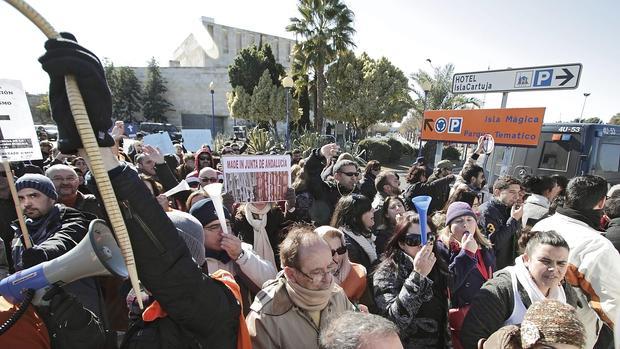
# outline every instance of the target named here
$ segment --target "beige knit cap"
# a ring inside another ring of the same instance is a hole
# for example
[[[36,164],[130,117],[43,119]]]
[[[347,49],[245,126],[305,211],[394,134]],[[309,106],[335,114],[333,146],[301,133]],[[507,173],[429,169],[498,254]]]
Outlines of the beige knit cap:
[[[524,349],[532,348],[536,344],[545,344],[549,345],[554,343],[574,345],[582,349],[585,345],[585,329],[582,323],[577,317],[575,310],[572,306],[553,300],[549,300],[541,302],[535,302],[527,311],[521,325],[521,342]]]

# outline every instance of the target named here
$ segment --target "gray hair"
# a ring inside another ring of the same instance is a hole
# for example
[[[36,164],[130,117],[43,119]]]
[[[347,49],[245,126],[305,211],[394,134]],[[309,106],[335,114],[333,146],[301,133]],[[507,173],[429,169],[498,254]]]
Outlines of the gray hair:
[[[77,178],[77,174],[73,167],[63,164],[57,164],[50,166],[45,172],[45,176],[51,179],[54,175],[56,171],[64,170],[72,172]]]
[[[380,316],[372,314],[366,313],[347,311],[330,321],[326,327],[320,332],[319,343],[321,349],[356,349],[365,344],[366,339],[376,337],[386,337],[393,334],[398,336],[398,329],[396,325],[390,321]]]

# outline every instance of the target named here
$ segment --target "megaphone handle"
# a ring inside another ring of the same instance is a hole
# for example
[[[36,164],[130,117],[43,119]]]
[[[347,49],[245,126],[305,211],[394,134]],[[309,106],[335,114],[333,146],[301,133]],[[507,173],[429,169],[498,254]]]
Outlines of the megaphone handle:
[[[32,246],[28,231],[23,215],[17,194],[14,178],[10,168],[9,161],[5,159],[2,162],[6,175],[11,194],[15,207],[21,232],[22,232],[24,243],[24,247],[27,249],[31,248]]]

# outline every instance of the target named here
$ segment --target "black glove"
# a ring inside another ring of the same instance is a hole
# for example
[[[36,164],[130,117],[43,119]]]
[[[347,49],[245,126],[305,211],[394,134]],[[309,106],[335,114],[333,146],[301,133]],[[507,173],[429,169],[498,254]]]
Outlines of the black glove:
[[[44,262],[48,260],[45,251],[37,246],[34,246],[30,248],[23,250],[21,258],[22,258],[22,265],[24,269],[26,269]]]
[[[45,43],[46,53],[38,60],[50,77],[49,97],[52,117],[58,126],[58,148],[62,154],[71,154],[83,146],[73,119],[65,87],[64,76],[70,74],[75,76],[82,96],[85,103],[87,112],[99,145],[103,147],[110,147],[114,144],[114,140],[107,132],[112,126],[112,100],[110,90],[107,83],[102,65],[98,58],[91,52],[79,45],[73,35],[68,33],[61,33],[62,39],[50,39]]]

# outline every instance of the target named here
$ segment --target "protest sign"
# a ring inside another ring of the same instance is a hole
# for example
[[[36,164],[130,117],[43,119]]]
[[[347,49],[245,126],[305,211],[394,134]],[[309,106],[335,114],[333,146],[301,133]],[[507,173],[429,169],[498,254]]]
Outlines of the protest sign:
[[[16,80],[0,79],[0,158],[9,161],[22,161],[43,159],[40,149],[36,132],[24,89],[20,81]]]
[[[200,149],[203,144],[207,144],[213,149],[211,130],[205,129],[182,129],[183,145],[188,150],[194,152]]]
[[[164,131],[165,132],[159,133],[155,133],[144,136],[143,141],[144,145],[150,145],[154,147],[158,147],[163,154],[175,154],[175,149],[172,143],[172,141],[168,133]]]
[[[290,156],[286,155],[226,156],[222,157],[224,177],[225,191],[233,196],[236,202],[263,202],[280,201],[285,200],[287,190],[290,185],[291,177],[291,173]]]

